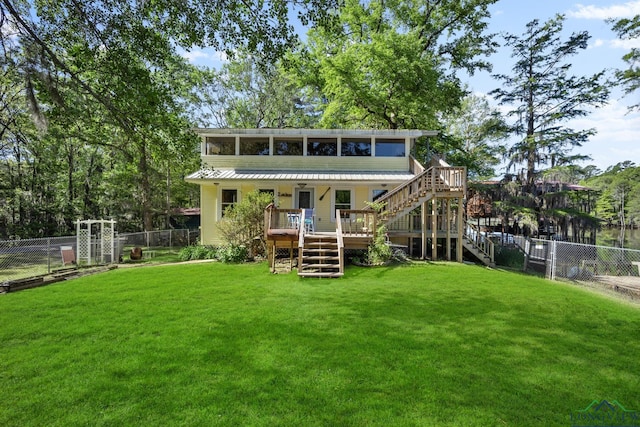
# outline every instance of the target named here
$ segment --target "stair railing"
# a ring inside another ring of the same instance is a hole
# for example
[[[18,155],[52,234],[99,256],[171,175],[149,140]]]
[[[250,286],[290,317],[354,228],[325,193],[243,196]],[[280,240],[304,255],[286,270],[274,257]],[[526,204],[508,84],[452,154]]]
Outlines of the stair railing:
[[[433,166],[385,194],[375,201],[386,204],[383,210],[392,215],[402,211],[407,207],[417,202],[420,198],[425,197],[428,193],[434,194],[440,192],[456,191],[466,195],[466,167],[455,167]]]
[[[339,256],[339,273],[344,274],[344,245],[342,224],[341,217],[341,213],[340,209],[336,209],[336,234]]]
[[[480,232],[477,226],[467,222],[464,231],[464,238],[471,243],[474,248],[483,255],[490,259],[493,264],[495,261],[495,246],[494,244],[485,233]]]

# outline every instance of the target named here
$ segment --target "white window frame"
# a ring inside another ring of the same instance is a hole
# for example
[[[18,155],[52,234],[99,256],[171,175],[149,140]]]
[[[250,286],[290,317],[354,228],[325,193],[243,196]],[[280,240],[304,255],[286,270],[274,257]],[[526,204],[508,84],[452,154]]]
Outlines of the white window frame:
[[[331,193],[331,222],[336,222],[336,191],[350,191],[350,209],[354,209],[355,203],[355,189],[352,187],[339,187],[333,189]]]

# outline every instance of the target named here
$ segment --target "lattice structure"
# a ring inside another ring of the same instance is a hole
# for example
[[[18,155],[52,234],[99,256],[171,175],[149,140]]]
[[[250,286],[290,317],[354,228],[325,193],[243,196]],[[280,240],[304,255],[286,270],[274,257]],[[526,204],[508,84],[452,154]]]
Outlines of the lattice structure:
[[[84,262],[91,265],[91,238],[90,229],[85,229],[79,228],[78,222],[76,223],[77,229],[77,241],[76,245],[78,254],[77,255],[77,259],[78,263]]]
[[[78,262],[86,262],[87,265],[109,263],[113,263],[117,261],[115,254],[115,221],[111,220],[76,220],[77,238]]]

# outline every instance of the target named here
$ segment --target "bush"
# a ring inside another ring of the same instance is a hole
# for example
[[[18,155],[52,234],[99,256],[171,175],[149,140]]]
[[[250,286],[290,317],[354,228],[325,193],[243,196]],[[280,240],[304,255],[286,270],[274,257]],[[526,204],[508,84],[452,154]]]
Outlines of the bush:
[[[178,255],[180,261],[198,260],[207,259],[213,259],[217,258],[217,253],[216,249],[212,247],[199,245],[193,246],[188,246],[181,249]]]
[[[241,263],[247,260],[249,252],[246,246],[242,245],[229,245],[218,250],[218,259],[225,263]]]

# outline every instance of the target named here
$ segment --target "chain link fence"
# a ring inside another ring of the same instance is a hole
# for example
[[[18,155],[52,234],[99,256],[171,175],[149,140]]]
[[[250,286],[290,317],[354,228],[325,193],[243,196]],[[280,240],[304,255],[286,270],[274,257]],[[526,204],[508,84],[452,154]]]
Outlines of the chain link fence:
[[[56,237],[32,239],[0,240],[0,283],[20,279],[49,274],[63,268],[74,267],[78,253],[76,236],[66,236],[64,237]],[[197,242],[199,235],[198,230],[178,229],[133,233],[117,234],[115,241],[117,257],[112,261],[117,262],[134,247],[139,247],[152,253],[157,250],[164,248],[181,248]],[[91,264],[105,264],[113,260],[103,258],[97,239],[92,239],[92,259]]]
[[[570,280],[597,284],[640,297],[640,250],[591,245],[550,240],[528,239],[517,237],[516,244],[523,250],[525,258],[524,269],[530,272],[543,273],[549,280]]]

